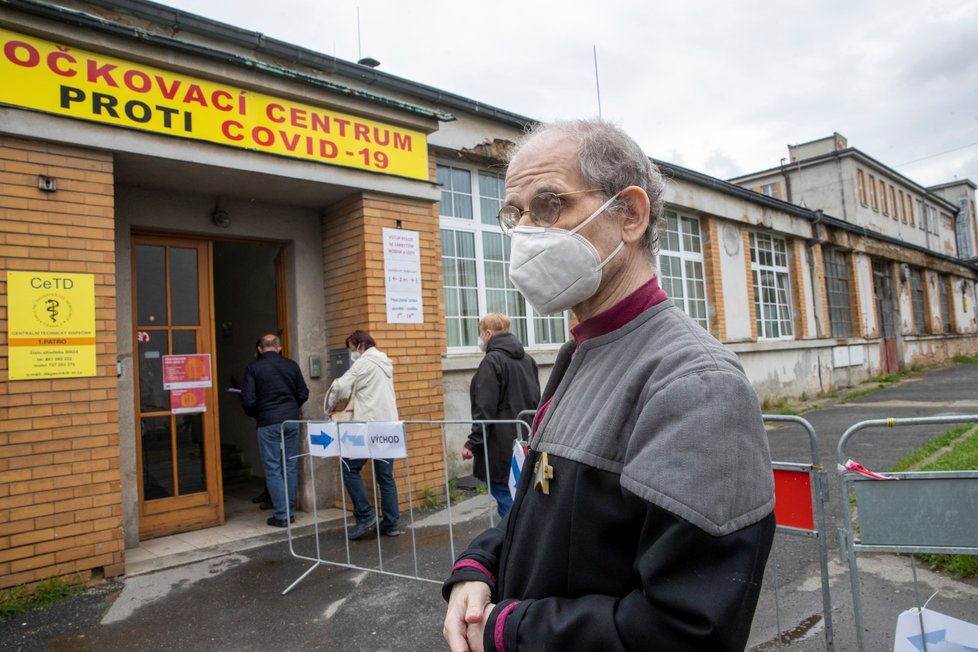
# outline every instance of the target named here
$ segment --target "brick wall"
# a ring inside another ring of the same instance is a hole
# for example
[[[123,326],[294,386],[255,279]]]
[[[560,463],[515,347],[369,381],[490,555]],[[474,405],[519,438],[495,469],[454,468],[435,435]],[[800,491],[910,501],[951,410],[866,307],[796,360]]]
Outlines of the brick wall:
[[[804,290],[805,266],[804,262],[806,254],[803,241],[796,239],[788,239],[788,247],[793,251],[790,260],[790,279],[795,315],[795,339],[807,338],[810,334],[808,319],[808,307]]]
[[[395,390],[400,418],[404,420],[439,420],[444,418],[441,354],[446,349],[441,266],[441,250],[437,205],[429,202],[371,194],[353,196],[330,208],[323,219],[325,298],[329,350],[343,348],[347,336],[355,329],[367,330],[394,363]],[[423,298],[425,322],[421,324],[388,324],[386,310],[382,228],[396,228],[398,219],[403,229],[418,232],[420,240]],[[405,506],[411,497],[417,505],[425,488],[444,489],[444,467],[440,429],[413,426],[408,429],[408,453],[410,460],[413,497],[408,495],[406,464],[398,463],[395,470],[401,504]],[[363,471],[366,483],[368,466]]]
[[[706,279],[706,288],[708,305],[714,307],[714,314],[709,318],[710,331],[720,342],[727,342],[725,299],[723,292],[720,257],[721,242],[719,233],[720,221],[717,217],[704,218],[706,236],[704,244],[704,272]]]
[[[109,576],[123,573],[123,545],[116,367],[116,333],[113,163],[110,154],[0,136],[0,424],[0,588],[75,573],[87,580],[95,569]],[[8,380],[7,270],[95,274],[97,373],[96,377],[12,382]],[[57,179],[57,192],[42,192],[37,188],[40,174]]]

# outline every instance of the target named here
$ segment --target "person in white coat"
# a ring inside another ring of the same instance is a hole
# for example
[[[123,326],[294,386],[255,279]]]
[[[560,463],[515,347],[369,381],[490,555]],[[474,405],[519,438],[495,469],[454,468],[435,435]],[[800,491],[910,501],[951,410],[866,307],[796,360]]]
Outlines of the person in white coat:
[[[374,339],[364,330],[356,330],[345,341],[350,353],[351,367],[332,383],[325,399],[324,408],[327,418],[332,418],[336,405],[343,400],[347,401],[346,413],[350,421],[398,421],[398,416],[393,381],[393,365],[389,357],[377,348]],[[355,526],[348,533],[349,540],[357,540],[376,527],[376,516],[369,503],[367,492],[359,472],[368,460],[343,458],[342,463],[343,480],[354,507]],[[379,532],[388,536],[398,536],[400,532],[397,488],[393,476],[393,459],[375,459],[373,464],[374,474],[380,492],[382,515]]]

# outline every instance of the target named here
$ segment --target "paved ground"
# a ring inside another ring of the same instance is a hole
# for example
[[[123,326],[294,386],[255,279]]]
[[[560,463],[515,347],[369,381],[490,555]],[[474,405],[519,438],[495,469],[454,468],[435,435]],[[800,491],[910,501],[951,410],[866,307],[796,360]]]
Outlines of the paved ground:
[[[341,529],[324,527],[318,537],[307,534],[296,539],[291,551],[284,532],[278,542],[255,548],[227,550],[219,557],[109,582],[50,609],[32,612],[0,624],[0,648],[7,650],[364,650],[444,650],[440,632],[444,606],[437,583],[319,564],[286,595],[281,593],[314,565],[300,557],[321,558],[360,566],[383,567],[388,572],[439,580],[450,566],[453,552],[444,514],[434,516],[399,538],[346,544]],[[816,542],[808,538],[778,535],[750,641],[752,650],[825,650],[826,646]],[[837,438],[851,425],[863,419],[953,414],[978,414],[978,365],[958,365],[921,373],[895,386],[843,405],[830,402],[804,415],[819,432],[819,453],[826,468],[835,467]],[[892,649],[896,617],[916,603],[909,558],[892,555],[859,555],[858,564],[864,613],[865,648],[871,651]],[[836,534],[842,511],[835,475],[831,476],[826,537],[829,547],[834,650],[856,650],[848,569],[840,559]],[[847,454],[872,469],[884,469],[946,428],[945,426],[869,430],[854,438]],[[978,582],[957,582],[917,566],[918,590],[922,601],[937,592],[929,607],[970,622],[978,622]],[[771,430],[772,456],[778,461],[809,461],[811,457],[805,433],[792,426]],[[456,551],[487,525],[492,504],[484,495],[466,507],[470,510],[453,529]],[[776,643],[780,631],[786,641]]]

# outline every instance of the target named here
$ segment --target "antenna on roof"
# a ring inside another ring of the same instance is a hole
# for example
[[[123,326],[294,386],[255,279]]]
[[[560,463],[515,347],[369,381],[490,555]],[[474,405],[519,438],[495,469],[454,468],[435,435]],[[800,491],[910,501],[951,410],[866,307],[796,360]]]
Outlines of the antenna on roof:
[[[600,120],[602,117],[600,90],[598,71],[597,57],[596,50],[596,45],[593,45],[593,54],[594,60],[595,76],[597,96],[599,116]]]
[[[371,57],[363,57],[361,51],[360,14],[359,6],[357,9],[357,23],[358,45],[358,58],[357,63],[370,68],[375,68],[380,65],[379,61]]]

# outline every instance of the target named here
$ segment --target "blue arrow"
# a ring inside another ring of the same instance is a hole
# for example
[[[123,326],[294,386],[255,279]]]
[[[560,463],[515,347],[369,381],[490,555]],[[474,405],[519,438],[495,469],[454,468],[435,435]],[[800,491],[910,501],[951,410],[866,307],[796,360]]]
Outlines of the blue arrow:
[[[323,431],[318,434],[310,434],[310,445],[321,445],[324,449],[328,448],[334,439],[328,435]]]
[[[947,642],[946,629],[925,632],[923,637],[919,635],[909,636],[907,640],[917,649],[923,651],[925,648],[924,643],[931,644],[940,643],[944,643],[940,650],[967,652],[973,652],[977,648],[948,641]]]
[[[359,447],[365,447],[365,440],[364,435],[349,435],[345,434],[340,437],[341,441],[345,444],[354,446]]]

